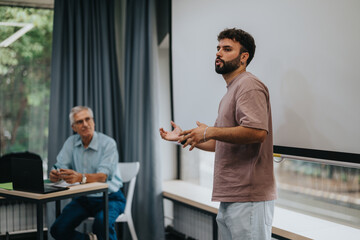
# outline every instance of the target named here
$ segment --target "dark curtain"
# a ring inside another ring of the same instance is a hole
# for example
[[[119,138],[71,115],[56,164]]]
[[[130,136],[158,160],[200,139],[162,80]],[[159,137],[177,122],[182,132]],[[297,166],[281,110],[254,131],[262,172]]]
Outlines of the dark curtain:
[[[68,117],[70,109],[77,105],[85,105],[93,108],[95,123],[95,130],[113,137],[117,142],[120,156],[123,156],[123,145],[122,108],[116,61],[114,18],[114,0],[56,0],[54,10],[53,43],[52,61],[49,136],[49,145],[48,162],[50,167],[55,163],[56,157],[64,142],[72,133]]]
[[[95,130],[106,134],[112,137],[117,141],[120,161],[123,161],[123,129],[121,97],[117,70],[115,40],[114,19],[114,0],[56,0],[54,8],[53,40],[52,57],[50,110],[49,131],[48,162],[49,171],[56,161],[56,157],[64,142],[72,133],[68,117],[71,107],[78,105],[86,105],[94,110]],[[48,222],[50,226],[55,219],[53,205],[48,204]]]
[[[157,46],[156,29],[155,0],[128,0],[126,6],[125,49],[125,112],[124,116],[125,122],[125,161],[139,161],[141,165],[134,196],[133,211],[135,226],[139,239],[149,240],[153,239],[158,240],[164,239],[164,220],[161,190],[161,185],[160,168],[157,160],[155,156],[156,143],[155,136],[158,138],[157,129],[154,129],[154,102],[155,98],[154,94],[156,67]]]

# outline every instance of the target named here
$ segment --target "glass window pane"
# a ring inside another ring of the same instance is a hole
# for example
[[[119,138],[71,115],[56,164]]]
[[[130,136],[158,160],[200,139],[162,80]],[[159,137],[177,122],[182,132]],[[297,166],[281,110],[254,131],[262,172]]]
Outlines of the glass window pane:
[[[289,209],[339,223],[358,228],[360,225],[360,169],[336,166],[290,159],[287,159],[279,163],[274,162],[274,170],[278,192],[277,206]],[[195,149],[190,152],[186,149],[181,149],[181,180],[188,181],[206,187],[212,188],[214,160],[214,153],[205,152]]]
[[[277,183],[279,199],[275,202],[280,206],[304,213],[312,215],[332,221],[351,226],[360,227],[360,169],[336,166],[298,160],[286,159],[286,160],[274,165]]]
[[[0,6],[0,46],[0,139],[0,151],[1,155],[11,152],[29,151],[40,155],[45,163],[47,162],[48,116],[49,112],[50,78],[53,15],[53,10],[43,9],[10,7],[4,6]],[[18,34],[19,38],[13,38]],[[46,163],[44,170],[46,171]]]

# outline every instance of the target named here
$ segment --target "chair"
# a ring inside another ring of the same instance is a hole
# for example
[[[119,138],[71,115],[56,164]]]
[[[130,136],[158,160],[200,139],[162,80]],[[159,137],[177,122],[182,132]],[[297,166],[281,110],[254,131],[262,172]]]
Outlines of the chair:
[[[140,162],[120,162],[122,163],[118,163],[118,165],[123,183],[129,183],[127,192],[126,197],[126,203],[125,208],[123,213],[118,216],[115,222],[117,223],[122,222],[127,222],[131,235],[131,236],[133,240],[138,240],[135,230],[133,222],[131,210],[133,197],[135,188],[137,174],[138,174],[140,166]],[[94,218],[89,216],[88,220],[92,221]]]
[[[127,193],[126,198],[126,204],[124,212],[118,216],[115,222],[127,222],[133,240],[138,240],[135,230],[132,217],[131,209],[134,192],[135,189],[136,177],[139,171],[140,166],[140,162],[123,162],[118,164],[120,170],[120,174],[122,179],[124,183],[130,182],[129,184]]]

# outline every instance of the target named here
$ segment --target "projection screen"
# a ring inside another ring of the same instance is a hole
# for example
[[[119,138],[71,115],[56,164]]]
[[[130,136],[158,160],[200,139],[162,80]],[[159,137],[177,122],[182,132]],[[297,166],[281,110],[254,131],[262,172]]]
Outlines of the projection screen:
[[[171,37],[173,93],[174,121],[184,129],[196,127],[195,121],[203,122],[211,126],[215,123],[219,103],[226,90],[226,85],[222,76],[215,73],[214,66],[217,42],[217,35],[222,29],[235,27],[243,29],[253,35],[257,46],[255,57],[246,70],[251,72],[269,87],[272,108],[274,145],[274,152],[286,154],[341,161],[360,163],[360,87],[360,72],[358,68],[360,64],[360,1],[354,0],[337,1],[333,0],[298,0],[256,0],[226,0],[222,1],[210,0],[172,0],[172,24]]]

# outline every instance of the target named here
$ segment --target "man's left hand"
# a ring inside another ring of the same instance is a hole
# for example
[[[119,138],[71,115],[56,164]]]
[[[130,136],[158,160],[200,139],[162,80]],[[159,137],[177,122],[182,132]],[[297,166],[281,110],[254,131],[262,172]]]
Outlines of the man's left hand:
[[[196,123],[198,127],[188,130],[183,131],[179,134],[181,137],[178,142],[182,142],[186,141],[183,146],[183,148],[184,148],[189,145],[191,146],[189,150],[191,151],[197,144],[205,142],[204,139],[204,132],[207,126],[207,125],[198,121]]]
[[[70,184],[76,183],[77,182],[81,182],[82,178],[82,174],[70,169],[60,169],[60,175],[63,180]]]

